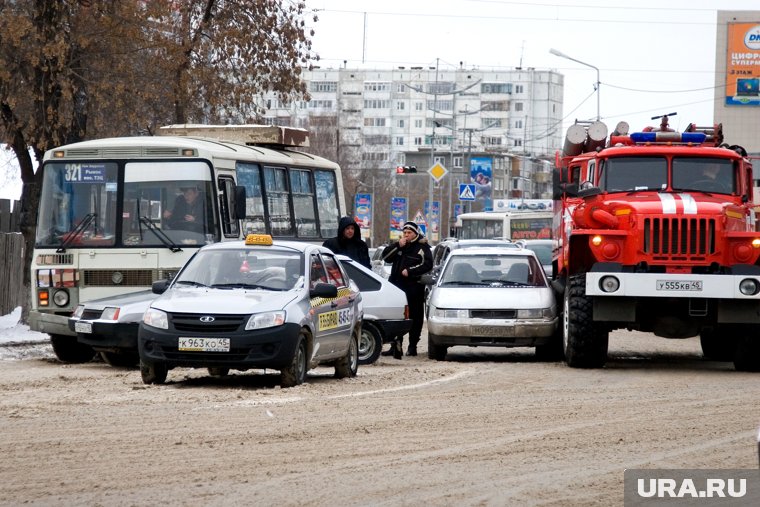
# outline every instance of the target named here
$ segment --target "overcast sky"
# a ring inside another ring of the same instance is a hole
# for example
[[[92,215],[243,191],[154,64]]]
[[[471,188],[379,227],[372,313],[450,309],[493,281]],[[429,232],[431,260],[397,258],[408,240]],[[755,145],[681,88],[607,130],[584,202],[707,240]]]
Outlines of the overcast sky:
[[[576,119],[595,119],[597,115],[596,70],[548,53],[551,48],[598,68],[600,82],[600,115],[611,130],[619,120],[626,120],[635,131],[653,123],[651,116],[674,112],[678,113],[671,121],[672,127],[682,131],[689,123],[712,124],[715,80],[715,46],[717,10],[756,10],[760,22],[760,2],[744,0],[644,0],[625,2],[590,0],[509,1],[501,0],[386,0],[382,2],[362,0],[306,0],[308,7],[317,11],[320,20],[313,25],[315,32],[313,49],[320,55],[322,67],[341,67],[345,59],[349,68],[394,68],[398,66],[435,66],[439,61],[439,68],[457,68],[462,61],[466,68],[507,69],[517,67],[556,70],[565,75],[564,130]]]
[[[509,69],[516,67],[556,70],[565,75],[564,118],[563,132],[575,119],[592,120],[597,116],[596,70],[548,53],[551,48],[598,68],[600,82],[600,115],[611,130],[618,121],[625,119],[635,131],[654,123],[650,117],[666,113],[678,112],[671,120],[671,127],[682,130],[691,122],[701,125],[712,124],[715,80],[715,46],[717,10],[757,10],[760,22],[760,2],[756,0],[641,0],[627,3],[596,0],[552,0],[543,2],[494,0],[306,0],[307,8],[315,10],[319,20],[308,24],[315,29],[313,50],[321,56],[320,66],[337,68],[345,64],[349,67],[390,69],[399,66],[436,66],[451,69],[463,64],[466,68]],[[0,198],[16,197],[21,194],[18,179],[8,175],[7,153],[0,153]]]

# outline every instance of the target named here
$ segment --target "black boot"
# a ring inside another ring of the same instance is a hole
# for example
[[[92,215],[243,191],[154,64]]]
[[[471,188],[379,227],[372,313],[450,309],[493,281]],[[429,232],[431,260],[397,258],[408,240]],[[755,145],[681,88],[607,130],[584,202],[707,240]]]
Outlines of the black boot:
[[[408,356],[417,356],[417,346],[418,340],[410,340],[410,341],[406,354]]]
[[[394,338],[390,343],[390,347],[388,350],[381,352],[381,356],[395,356],[396,342],[398,338]]]
[[[393,355],[394,359],[402,360],[403,356],[403,337],[399,337],[394,343],[393,351]]]

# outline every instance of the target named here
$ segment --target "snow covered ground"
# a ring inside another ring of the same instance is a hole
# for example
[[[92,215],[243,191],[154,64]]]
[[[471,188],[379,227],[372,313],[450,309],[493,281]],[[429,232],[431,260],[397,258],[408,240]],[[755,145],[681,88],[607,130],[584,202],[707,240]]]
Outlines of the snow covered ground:
[[[50,339],[47,334],[31,331],[28,325],[23,325],[18,323],[21,315],[21,307],[17,307],[14,311],[7,315],[0,316],[0,346],[11,344],[24,343],[35,343],[46,342]]]

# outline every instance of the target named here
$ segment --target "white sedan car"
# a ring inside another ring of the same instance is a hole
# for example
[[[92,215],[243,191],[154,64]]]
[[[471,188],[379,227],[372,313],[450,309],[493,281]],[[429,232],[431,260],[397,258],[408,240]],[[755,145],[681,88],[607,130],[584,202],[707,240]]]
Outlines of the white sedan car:
[[[188,261],[172,282],[154,282],[153,291],[161,295],[151,303],[144,315],[138,331],[138,349],[143,383],[160,384],[166,381],[168,371],[175,367],[207,368],[211,375],[226,375],[230,369],[272,368],[280,371],[281,387],[291,387],[304,383],[308,370],[322,364],[334,366],[336,378],[354,377],[358,367],[358,346],[362,317],[361,295],[333,253],[324,247],[299,242],[273,241],[270,236],[250,234],[244,241],[224,242],[204,246]]]
[[[410,330],[412,323],[408,316],[408,307],[405,293],[386,279],[344,255],[337,255],[338,258],[352,280],[358,287],[361,292],[364,316],[362,326],[362,330],[359,340],[359,364],[370,364],[375,362],[380,355],[383,344],[391,341],[397,336],[402,336]]]
[[[558,320],[555,296],[536,254],[532,250],[509,248],[473,248],[452,250],[437,280],[427,274],[423,279],[426,283],[433,284],[427,301],[428,357],[439,361],[445,359],[448,348],[454,346],[535,347],[537,356],[546,359],[562,359],[562,343],[558,331]]]

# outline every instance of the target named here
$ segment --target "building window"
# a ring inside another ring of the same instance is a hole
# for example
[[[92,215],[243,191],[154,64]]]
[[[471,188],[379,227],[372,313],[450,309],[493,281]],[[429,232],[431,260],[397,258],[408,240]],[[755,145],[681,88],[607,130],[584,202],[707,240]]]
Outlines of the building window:
[[[490,93],[492,94],[499,93],[512,94],[512,83],[481,83],[481,93]]]
[[[385,127],[386,123],[386,118],[374,118],[370,117],[368,118],[364,118],[364,126],[367,127]]]
[[[415,110],[418,111],[423,111],[424,107],[423,102],[418,102],[415,102]]]
[[[376,91],[381,92],[390,91],[390,83],[386,82],[364,82],[364,91]]]
[[[389,109],[390,105],[390,101],[386,100],[368,99],[364,101],[364,109]]]
[[[422,128],[422,120],[420,119],[416,119],[415,118],[414,123],[415,128]]]
[[[396,144],[399,146],[403,146],[404,144],[404,138],[402,137],[397,137],[396,140]]]
[[[521,120],[516,120],[514,126],[514,128],[518,129],[522,129],[523,127],[523,121]]]
[[[311,92],[337,92],[337,82],[331,81],[311,81],[309,88]]]
[[[399,121],[398,119],[398,127],[400,128],[404,128],[405,124],[405,123],[404,119],[400,119]]]
[[[481,111],[508,111],[509,107],[509,101],[481,101]]]
[[[400,101],[396,103],[396,109],[402,111],[405,109],[405,103],[401,101]]]
[[[515,107],[515,111],[518,112],[523,111],[523,103],[519,102],[516,102],[514,103]]]
[[[485,129],[488,128],[501,127],[502,125],[502,120],[497,118],[483,118],[481,121],[481,128]]]
[[[523,85],[515,85],[514,89],[515,93],[523,93]]]
[[[421,146],[423,143],[422,137],[415,137],[414,140],[414,145],[417,146]]]
[[[514,139],[514,146],[518,147],[522,146],[522,139]]]
[[[396,88],[398,93],[404,93],[406,90],[406,85],[403,83],[397,83],[397,88]]]
[[[463,157],[459,156],[455,156],[454,158],[453,156],[453,167],[455,168],[459,168],[463,167]]]

